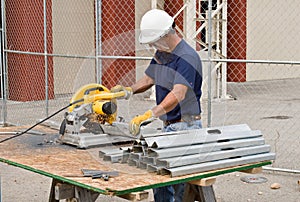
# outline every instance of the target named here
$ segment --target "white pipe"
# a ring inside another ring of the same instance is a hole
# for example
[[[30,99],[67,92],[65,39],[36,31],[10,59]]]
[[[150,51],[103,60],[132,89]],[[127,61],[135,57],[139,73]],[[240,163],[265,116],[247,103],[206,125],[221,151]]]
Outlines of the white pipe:
[[[211,38],[212,32],[212,0],[208,0],[208,17],[207,15],[208,21],[208,61],[209,59],[208,67],[208,93],[207,91],[208,96],[208,100],[207,105],[208,103],[207,109],[208,113],[207,114],[207,127],[210,127],[211,125],[211,113],[212,109],[211,104],[211,79],[212,61],[212,40],[212,36]]]
[[[102,27],[101,22],[102,22],[101,15],[102,10],[101,5],[101,0],[95,0],[95,10],[96,16],[95,14],[96,34],[96,41],[95,48],[96,46],[95,55],[95,61],[96,75],[96,79],[97,83],[101,84],[102,82],[101,77],[102,79],[102,61],[99,61],[98,55],[101,55],[102,50],[102,45],[101,36],[102,34],[101,25]]]
[[[4,80],[0,81],[1,82],[2,82],[1,88],[2,100],[2,111],[3,125],[5,126],[7,123],[7,87],[8,83],[7,78],[7,54],[3,51],[2,55],[1,53],[2,59],[2,64],[1,68],[2,78]],[[2,27],[1,38],[1,45],[3,50],[5,49],[7,45],[6,36],[6,24],[5,5],[5,0],[1,0],[1,20]]]
[[[151,3],[151,7],[152,9],[156,9],[157,7],[157,0],[152,0]]]
[[[226,62],[245,63],[253,63],[272,64],[292,65],[300,65],[300,61],[282,61],[262,60],[253,60],[233,59],[202,59],[202,62]],[[154,57],[147,57],[127,56],[108,56],[100,55],[102,56],[98,56],[98,58],[105,59],[127,59],[146,60],[150,60]],[[87,56],[73,55],[53,54],[47,54],[48,56],[57,57],[77,58],[90,59],[95,59],[95,56]],[[46,54],[42,53],[34,52],[18,51],[5,49],[4,52],[9,53],[23,54],[34,55],[44,56]]]
[[[272,64],[281,64],[296,65],[300,65],[300,61],[283,61],[267,60],[252,60],[236,59],[211,59],[211,61],[216,62],[224,62],[241,63],[255,63]]]
[[[150,60],[154,57],[146,57],[128,56],[107,56],[109,55],[103,56],[100,55],[96,58],[105,59],[128,59],[145,60]],[[96,57],[97,56],[89,56],[73,55],[55,54],[47,54],[48,56],[57,57],[75,58],[90,59],[95,59]],[[39,56],[43,56],[46,54],[44,53],[34,52],[18,51],[5,49],[4,52],[9,53],[22,54],[35,55]]]
[[[222,51],[221,53],[226,59],[227,55],[227,0],[223,0],[224,6],[223,5],[222,16]],[[227,95],[227,63],[223,63],[222,65],[221,74],[222,79],[221,84],[222,82],[222,88],[221,97],[222,99],[226,99]]]
[[[183,13],[184,25],[183,31],[185,34],[185,38],[188,43],[195,49],[196,49],[196,42],[197,41],[193,40],[193,34],[196,30],[196,21],[194,20],[196,17],[196,4],[195,0],[192,0],[190,1],[184,5],[176,15],[180,13],[183,9],[185,9]]]
[[[276,168],[264,166],[262,166],[263,170],[275,171],[284,172],[293,173],[300,174],[300,170],[294,170],[288,169]]]
[[[48,63],[47,40],[47,0],[45,0],[43,1],[43,5],[44,23],[44,59],[45,67],[44,65],[45,83],[45,106],[46,104],[45,111],[46,117],[48,117],[49,111],[49,96],[48,98],[49,91],[49,87],[48,76],[49,78],[48,71]]]
[[[173,17],[174,20],[187,6],[186,2],[181,8]]]

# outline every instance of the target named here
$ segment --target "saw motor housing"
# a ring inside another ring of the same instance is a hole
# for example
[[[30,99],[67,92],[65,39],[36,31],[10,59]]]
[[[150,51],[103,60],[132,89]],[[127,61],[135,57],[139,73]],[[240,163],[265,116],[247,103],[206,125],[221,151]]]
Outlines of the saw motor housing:
[[[104,123],[112,124],[116,120],[117,112],[117,105],[116,98],[124,96],[122,93],[111,93],[107,88],[102,85],[98,84],[89,84],[82,87],[75,93],[70,102],[72,103],[79,100],[83,100],[80,102],[76,102],[76,104],[69,107],[69,112],[65,112],[65,118],[63,122],[61,127],[60,134],[64,134],[66,126],[68,126],[68,130],[73,134],[79,134],[82,127],[85,123],[90,122],[94,124],[106,124]]]

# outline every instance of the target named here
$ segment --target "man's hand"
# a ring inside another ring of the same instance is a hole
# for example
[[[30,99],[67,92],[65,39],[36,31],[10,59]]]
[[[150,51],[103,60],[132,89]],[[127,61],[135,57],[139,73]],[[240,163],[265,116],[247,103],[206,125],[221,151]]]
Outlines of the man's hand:
[[[139,134],[141,125],[145,123],[152,122],[154,120],[154,116],[152,110],[149,110],[147,111],[142,115],[137,116],[131,120],[130,125],[129,123],[129,128],[130,132],[133,136],[137,136]]]
[[[109,90],[113,93],[120,92],[124,91],[122,92],[125,92],[125,96],[123,98],[127,100],[128,99],[130,98],[133,93],[133,91],[131,87],[126,87],[119,85],[117,85],[113,87]]]

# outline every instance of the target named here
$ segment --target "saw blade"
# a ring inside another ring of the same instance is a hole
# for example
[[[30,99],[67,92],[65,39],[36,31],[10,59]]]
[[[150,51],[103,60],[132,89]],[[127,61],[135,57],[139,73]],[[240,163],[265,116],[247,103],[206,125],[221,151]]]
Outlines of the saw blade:
[[[105,133],[101,125],[102,124],[96,123],[98,122],[92,121],[89,117],[88,120],[82,125],[85,127],[85,131],[88,132],[95,134],[101,134]]]

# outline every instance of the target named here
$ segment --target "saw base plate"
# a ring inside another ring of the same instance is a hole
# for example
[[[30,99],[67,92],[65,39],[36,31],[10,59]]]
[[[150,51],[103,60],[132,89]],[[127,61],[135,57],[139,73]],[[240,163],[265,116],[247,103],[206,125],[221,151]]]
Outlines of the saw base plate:
[[[60,136],[59,139],[63,144],[67,144],[75,146],[79,148],[83,148],[83,149],[92,147],[96,147],[101,145],[105,145],[122,142],[129,142],[133,141],[133,139],[128,137],[120,136],[113,136],[106,134],[102,134],[84,133],[76,134],[65,133],[65,134]]]

